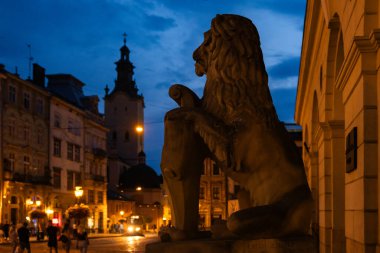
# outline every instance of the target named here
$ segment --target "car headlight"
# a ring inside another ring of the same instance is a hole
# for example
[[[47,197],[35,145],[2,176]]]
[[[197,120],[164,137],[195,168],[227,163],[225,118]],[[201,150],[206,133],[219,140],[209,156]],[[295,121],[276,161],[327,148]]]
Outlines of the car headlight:
[[[127,230],[129,231],[127,232],[133,232],[134,230],[133,226],[128,226]]]
[[[136,232],[137,230],[137,232],[141,230],[141,228],[140,227],[136,227],[135,230]]]

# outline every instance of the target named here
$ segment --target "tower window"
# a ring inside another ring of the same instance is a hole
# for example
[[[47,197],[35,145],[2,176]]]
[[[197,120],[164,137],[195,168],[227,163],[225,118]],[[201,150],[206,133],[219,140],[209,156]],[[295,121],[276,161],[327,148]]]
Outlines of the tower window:
[[[126,142],[130,140],[130,136],[128,131],[126,131],[124,137],[124,139]]]
[[[112,133],[112,137],[113,141],[116,141],[117,139],[117,132],[115,131]]]

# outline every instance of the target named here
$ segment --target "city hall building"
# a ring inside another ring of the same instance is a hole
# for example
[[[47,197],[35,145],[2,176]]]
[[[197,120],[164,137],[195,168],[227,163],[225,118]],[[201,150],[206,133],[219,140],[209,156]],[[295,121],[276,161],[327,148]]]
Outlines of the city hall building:
[[[379,1],[371,0],[308,0],[306,10],[300,68],[296,102],[295,121],[303,127],[303,158],[308,178],[314,196],[313,232],[319,239],[319,252],[350,252],[354,253],[369,252],[380,253],[379,214],[379,152],[378,145],[379,127],[378,120],[380,111],[378,109],[380,98],[379,88],[380,74],[378,70],[380,65],[380,6]]]

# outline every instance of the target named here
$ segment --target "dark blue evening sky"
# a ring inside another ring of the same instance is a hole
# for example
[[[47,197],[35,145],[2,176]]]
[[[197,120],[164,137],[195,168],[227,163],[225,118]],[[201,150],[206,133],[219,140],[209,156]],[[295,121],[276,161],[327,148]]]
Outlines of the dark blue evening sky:
[[[127,45],[131,52],[130,58],[135,67],[135,77],[138,88],[145,98],[145,150],[147,154],[147,163],[159,172],[160,155],[163,142],[163,117],[166,112],[176,106],[167,95],[168,87],[173,83],[181,83],[190,87],[201,97],[205,80],[194,75],[194,63],[191,54],[203,39],[203,32],[209,29],[211,19],[217,14],[227,13],[238,14],[250,18],[256,25],[260,34],[265,63],[269,76],[269,83],[276,108],[281,120],[293,123],[296,90],[301,46],[304,15],[306,0],[243,0],[239,1],[225,0],[86,0],[6,0],[1,3],[0,14],[0,63],[5,64],[7,71],[14,72],[16,65],[22,78],[27,78],[29,53],[27,45],[31,44],[33,60],[45,68],[47,74],[64,73],[72,74],[86,84],[84,90],[86,95],[97,94],[101,99],[104,95],[104,88],[106,84],[113,87],[116,74],[114,62],[119,59],[119,49],[122,45],[122,33],[127,32]],[[103,101],[99,109],[103,111]]]

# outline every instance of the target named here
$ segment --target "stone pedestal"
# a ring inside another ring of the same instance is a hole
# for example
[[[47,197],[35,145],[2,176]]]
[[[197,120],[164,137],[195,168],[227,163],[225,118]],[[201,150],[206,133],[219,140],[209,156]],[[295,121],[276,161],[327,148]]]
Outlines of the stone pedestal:
[[[250,240],[246,239],[236,240],[215,240],[211,239],[182,241],[162,243],[154,243],[146,245],[146,253],[179,253],[177,252],[186,253],[318,253],[317,247],[312,238],[307,236],[303,237],[282,239],[260,239]]]

